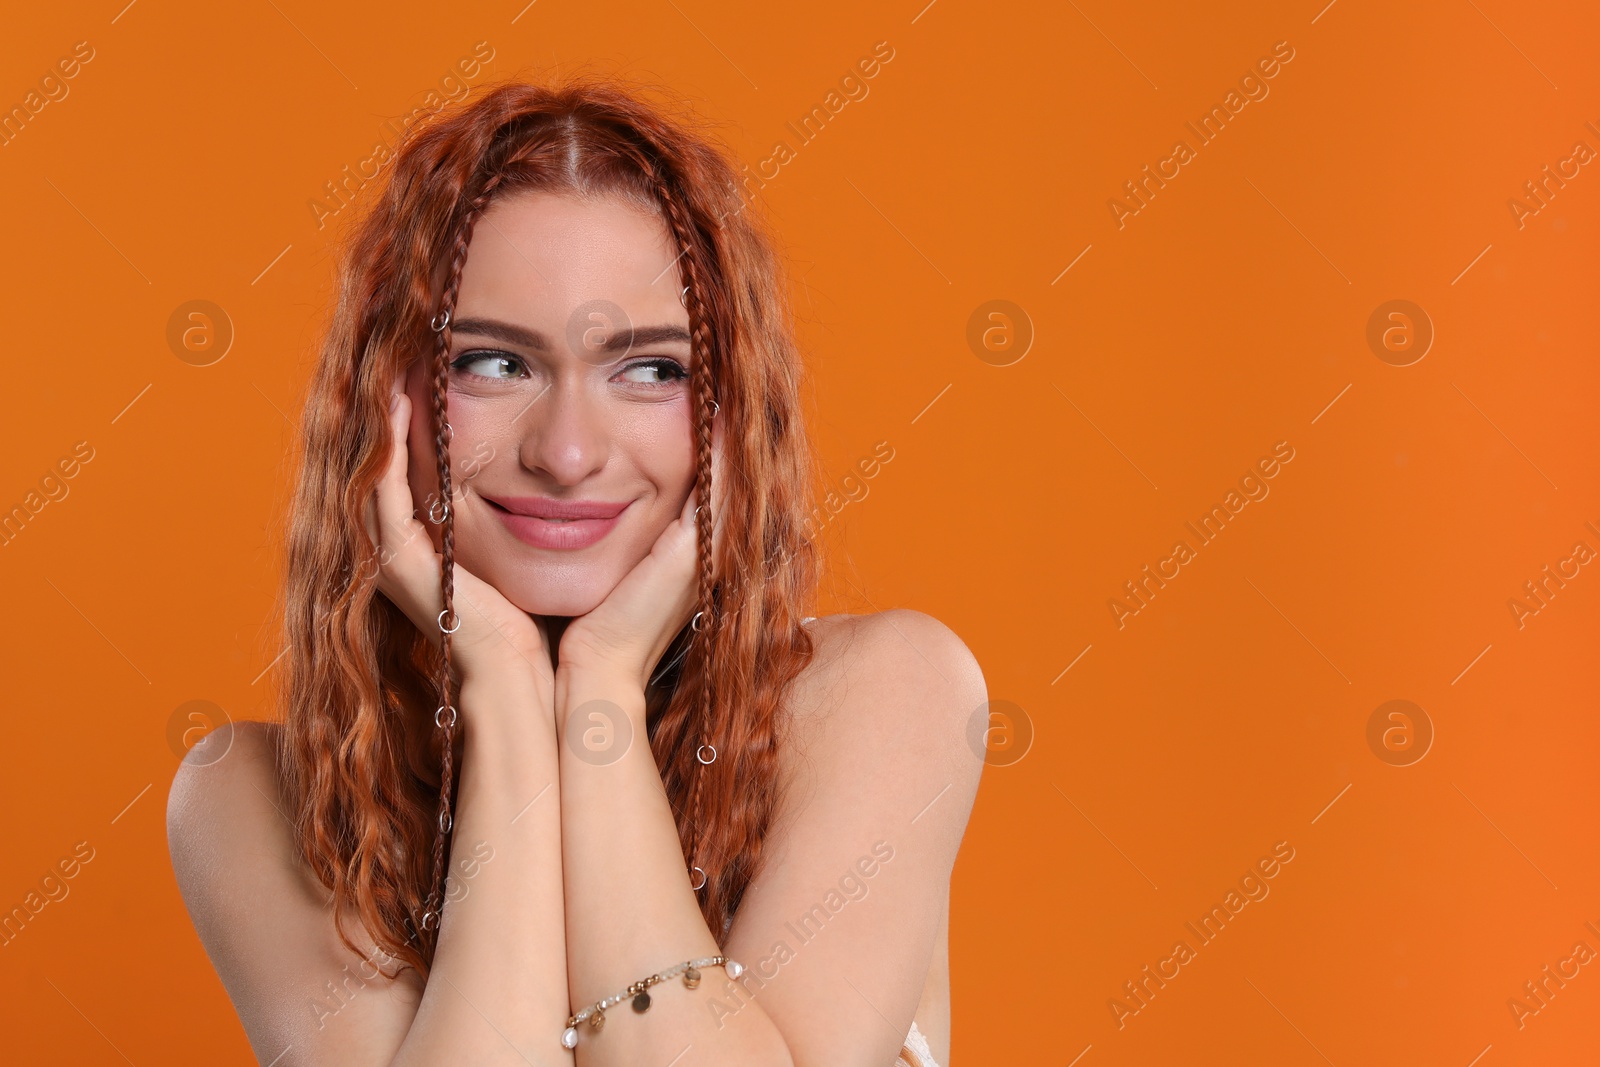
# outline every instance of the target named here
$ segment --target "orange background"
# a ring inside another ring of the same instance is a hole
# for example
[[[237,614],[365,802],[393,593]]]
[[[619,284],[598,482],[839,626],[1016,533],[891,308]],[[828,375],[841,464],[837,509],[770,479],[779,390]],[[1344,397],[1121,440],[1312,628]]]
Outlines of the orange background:
[[[710,0],[624,5],[261,4],[108,3],[10,11],[0,47],[0,105],[10,107],[82,39],[95,56],[1,153],[9,359],[0,507],[16,505],[81,440],[95,455],[0,553],[7,600],[8,818],[0,907],[9,911],[81,840],[95,856],[0,954],[0,1029],[10,1062],[248,1063],[247,1042],[183,909],[168,863],[163,816],[179,706],[208,699],[236,718],[264,718],[279,542],[295,420],[330,293],[332,238],[306,206],[483,40],[496,59],[473,83],[582,65],[634,73],[688,94],[753,169],[782,138],[796,153],[759,193],[790,256],[818,439],[833,486],[885,440],[895,455],[827,527],[829,611],[917,607],[965,638],[1031,749],[987,771],[952,890],[954,1063],[1522,1064],[1593,1063],[1600,1034],[1600,964],[1589,963],[1520,1028],[1506,1002],[1600,928],[1595,640],[1600,579],[1592,562],[1519,628],[1507,602],[1582,541],[1600,551],[1595,294],[1600,165],[1590,162],[1520,228],[1506,202],[1582,142],[1600,152],[1596,14],[1573,3],[1525,10],[1507,1],[1192,5],[815,3],[764,13]],[[1281,840],[1296,854],[1220,935],[1120,1027],[1108,1005]],[[203,368],[178,359],[164,337],[172,310],[194,298],[216,302],[237,331],[226,358]],[[1437,333],[1424,359],[1394,367],[1367,346],[1367,318],[1391,298],[1420,305]],[[1436,735],[1421,762],[1396,767],[1367,743],[1368,718],[1391,698],[1420,705]],[[1186,530],[1281,440],[1295,455],[1213,543],[1200,548]],[[1282,40],[1295,55],[1206,147],[1186,130]],[[809,145],[787,130],[882,40],[895,56]],[[1017,304],[1036,335],[1024,358],[968,347],[969,317],[997,298]],[[1106,603],[1183,536],[1198,554],[1120,629]],[[1197,155],[1119,230],[1106,203],[1182,137]]]

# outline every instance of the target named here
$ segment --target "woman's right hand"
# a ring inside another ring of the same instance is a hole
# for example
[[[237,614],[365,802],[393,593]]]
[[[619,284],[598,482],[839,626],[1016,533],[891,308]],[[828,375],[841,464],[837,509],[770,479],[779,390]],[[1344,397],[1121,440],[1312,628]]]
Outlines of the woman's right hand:
[[[410,396],[396,389],[392,397],[390,415],[392,447],[389,463],[366,510],[366,526],[378,553],[377,589],[405,613],[437,649],[441,643],[440,620],[443,604],[440,583],[442,560],[418,514],[408,479],[407,433],[411,411]],[[500,592],[456,563],[454,567],[453,608],[459,627],[452,635],[452,660],[463,681],[521,672],[541,683],[541,692],[553,692],[553,671],[546,632],[532,616],[510,603]]]

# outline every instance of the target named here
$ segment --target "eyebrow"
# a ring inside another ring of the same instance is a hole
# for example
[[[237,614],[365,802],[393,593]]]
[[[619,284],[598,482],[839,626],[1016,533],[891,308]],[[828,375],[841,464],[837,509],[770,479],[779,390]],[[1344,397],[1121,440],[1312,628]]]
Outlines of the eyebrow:
[[[541,332],[498,320],[486,319],[464,319],[453,324],[453,332],[486,337],[540,352],[550,352],[551,348],[548,338]],[[610,335],[600,347],[603,352],[623,352],[633,348],[665,342],[679,341],[687,343],[692,340],[686,328],[675,324],[659,324],[618,330]]]

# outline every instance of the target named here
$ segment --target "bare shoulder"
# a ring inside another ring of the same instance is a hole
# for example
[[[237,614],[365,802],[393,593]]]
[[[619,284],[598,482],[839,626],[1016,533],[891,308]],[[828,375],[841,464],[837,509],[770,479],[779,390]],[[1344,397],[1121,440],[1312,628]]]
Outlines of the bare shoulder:
[[[819,618],[809,625],[815,645],[815,657],[795,683],[799,691],[794,710],[797,718],[808,719],[838,707],[840,698],[852,693],[873,697],[872,706],[883,714],[906,716],[906,724],[933,725],[932,718],[944,723],[953,717],[965,723],[987,699],[987,688],[979,663],[964,641],[945,622],[915,609],[895,608],[861,615],[840,614]],[[882,699],[898,693],[903,699]]]
[[[964,641],[946,624],[922,611],[899,608],[869,614],[827,616],[809,624],[815,647],[814,658],[792,685],[782,780],[801,795],[849,783],[852,795],[891,808],[927,804],[930,798],[921,796],[929,782],[952,785],[951,803],[938,805],[948,816],[947,830],[959,841],[971,810],[983,766],[982,751],[974,748],[974,719],[986,724],[987,686],[979,663]]]
[[[169,800],[169,831],[172,817],[182,819],[193,812],[192,802],[214,799],[218,793],[231,793],[241,787],[257,786],[272,783],[275,791],[276,763],[275,752],[278,724],[255,721],[235,721],[221,724],[209,733],[189,751],[177,770]]]
[[[220,724],[190,750],[174,776],[167,807],[168,842],[179,886],[191,911],[218,903],[218,891],[225,888],[226,870],[241,849],[256,850],[262,841],[287,834],[287,821],[276,809],[281,808],[275,755],[277,724],[249,721]]]
[[[761,992],[768,1011],[785,1034],[796,1062],[831,1062],[846,1033],[883,1046],[881,1062],[889,1062],[914,1020],[947,1063],[949,1034],[948,908],[951,878],[974,805],[984,762],[970,740],[975,713],[985,722],[986,685],[975,655],[949,626],[922,611],[895,609],[870,614],[829,616],[808,623],[815,655],[789,686],[780,736],[777,802],[763,850],[761,870],[747,891],[728,943],[728,952],[756,959],[799,936],[807,962]],[[809,933],[825,925],[840,932],[812,938]]]
[[[373,961],[383,962],[353,914],[346,917],[347,929],[371,959],[358,956],[341,943],[333,923],[332,897],[301,860],[279,782],[276,724],[244,721],[221,725],[191,750],[175,774],[167,805],[168,842],[176,881],[202,944],[230,997],[258,1058],[269,1063],[289,1046],[350,1054],[343,1063],[373,1062],[374,1049],[398,1046],[421,993],[421,983],[409,969],[394,982],[376,975]],[[379,990],[354,998],[354,990]]]
[[[192,748],[177,769],[168,798],[167,823],[169,849],[180,888],[204,939],[217,910],[232,907],[249,887],[235,884],[234,874],[242,863],[256,870],[271,864],[291,873],[298,865],[291,860],[292,832],[283,804],[276,755],[278,725],[264,722],[242,721],[221,724]]]

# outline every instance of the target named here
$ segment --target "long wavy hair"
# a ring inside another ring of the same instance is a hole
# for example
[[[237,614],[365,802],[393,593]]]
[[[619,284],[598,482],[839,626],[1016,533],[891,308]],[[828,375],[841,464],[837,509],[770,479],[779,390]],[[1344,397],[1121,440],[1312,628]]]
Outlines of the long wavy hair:
[[[802,618],[815,602],[818,564],[807,528],[815,457],[801,421],[798,359],[786,287],[770,239],[747,202],[728,153],[682,107],[669,111],[613,80],[584,76],[556,85],[506,83],[408,128],[373,202],[342,239],[336,302],[305,404],[280,611],[288,649],[278,695],[284,709],[279,754],[300,851],[332,895],[338,936],[361,956],[343,920],[351,907],[379,949],[426,977],[436,944],[445,851],[454,803],[455,720],[448,631],[433,641],[376,589],[377,551],[365,531],[364,510],[389,459],[389,385],[412,361],[431,358],[432,414],[440,496],[417,512],[442,527],[444,620],[452,618],[453,522],[446,387],[449,321],[474,223],[495,198],[526,190],[622,197],[660,214],[677,250],[692,338],[691,381],[696,469],[702,505],[697,515],[699,611],[668,648],[646,691],[648,738],[668,795],[702,914],[718,942],[761,862],[763,838],[775,805],[780,702],[814,650]],[[730,515],[712,552],[711,415],[728,420],[720,502]]]

